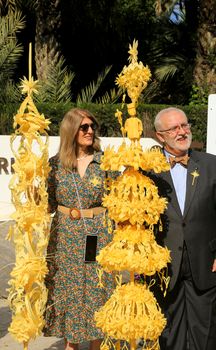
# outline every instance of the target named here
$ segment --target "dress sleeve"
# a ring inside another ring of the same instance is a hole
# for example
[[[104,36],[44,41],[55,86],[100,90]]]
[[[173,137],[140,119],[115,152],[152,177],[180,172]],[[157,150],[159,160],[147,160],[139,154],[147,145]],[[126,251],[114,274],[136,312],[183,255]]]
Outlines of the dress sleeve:
[[[51,169],[48,176],[48,182],[47,180],[48,186],[48,197],[49,211],[50,213],[54,213],[56,211],[58,204],[56,198],[56,179],[57,163],[57,159],[53,157],[52,159],[51,157],[49,161]]]
[[[115,180],[119,175],[120,177],[121,173],[120,171],[107,171],[106,173],[106,177],[111,178],[113,180]]]

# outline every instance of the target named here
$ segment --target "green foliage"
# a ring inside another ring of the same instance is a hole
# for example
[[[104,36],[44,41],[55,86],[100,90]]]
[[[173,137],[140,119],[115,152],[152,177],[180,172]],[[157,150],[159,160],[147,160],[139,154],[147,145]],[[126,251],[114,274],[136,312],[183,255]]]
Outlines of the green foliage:
[[[20,57],[21,57],[23,50],[22,45],[18,44],[16,36],[18,32],[19,32],[24,28],[25,24],[24,20],[20,12],[11,12],[7,15],[1,17],[0,26],[0,102],[5,103],[8,99],[10,100],[13,96],[9,95],[12,90],[12,79]]]
[[[173,79],[179,70],[180,66],[184,61],[185,63],[185,57],[181,57],[180,55],[177,57],[163,57],[165,58],[161,60],[161,64],[155,71],[155,75],[158,80],[162,82],[165,82],[169,80],[169,79]]]
[[[189,121],[192,125],[193,140],[194,140],[204,143],[204,149],[206,144],[207,124],[207,119],[208,109],[207,105],[198,105],[194,106],[188,106],[182,107],[182,108],[188,117]]]
[[[202,105],[206,106],[208,103],[208,89],[207,85],[205,91],[199,87],[195,85],[192,86],[192,90],[191,97],[189,102],[189,106],[198,106]]]
[[[20,12],[11,12],[6,16],[2,16],[0,24],[0,78],[7,74],[11,75],[16,67],[18,59],[23,52],[22,45],[18,44],[16,36],[18,32],[24,28],[25,24],[24,19]]]
[[[44,102],[52,103],[54,104],[63,102],[68,103],[71,101],[71,84],[75,76],[74,73],[68,71],[67,67],[65,65],[65,61],[63,57],[59,57],[59,58],[55,64],[51,64],[48,68],[46,81],[41,84],[38,90],[39,92],[38,96],[36,97],[36,101],[41,103]]]
[[[122,94],[122,93],[121,89],[116,90],[116,88],[112,88],[114,89],[110,89],[110,91],[106,91],[103,96],[97,98],[96,103],[103,104],[109,104],[117,103],[117,102]]]
[[[30,38],[35,38],[34,42],[49,43],[52,51],[54,46],[51,39],[54,32],[56,33],[55,40],[64,53],[69,73],[75,72],[75,78],[71,87],[72,94],[71,101],[79,103],[83,102],[114,103],[118,100],[118,92],[114,87],[115,78],[127,61],[128,53],[128,45],[136,38],[139,42],[139,58],[144,64],[148,64],[153,74],[152,80],[143,96],[144,101],[156,103],[187,103],[191,85],[193,57],[190,56],[193,49],[189,38],[192,32],[188,30],[186,18],[182,18],[182,23],[171,23],[169,17],[170,11],[178,0],[161,1],[151,0],[111,0],[79,0],[68,1],[48,0],[44,1],[32,0],[3,0],[8,8],[17,8],[25,12],[28,29],[20,38],[26,45]],[[68,101],[69,95],[65,90],[65,86],[61,86],[60,94],[56,87],[57,79],[53,79],[45,89],[46,81],[42,82],[40,101],[51,101],[58,102],[64,100]],[[166,14],[159,18],[155,15],[155,2],[161,5],[162,12]],[[105,73],[104,68],[112,65],[112,69],[99,84],[100,75]],[[43,62],[39,62],[41,58],[40,54],[35,67],[41,67],[46,61],[46,56]],[[58,20],[54,17],[57,9],[58,13]],[[68,44],[68,32],[70,36],[70,41]],[[18,72],[23,69],[21,64]],[[36,26],[41,22],[43,26]],[[46,98],[45,93],[50,94]]]
[[[94,114],[98,121],[100,126],[99,131],[99,135],[105,137],[120,137],[121,136],[120,126],[116,117],[115,114],[117,108],[121,110],[121,104],[104,104],[82,103],[78,107],[90,110]],[[193,140],[195,140],[203,143],[205,148],[207,127],[207,106],[175,106],[182,109],[186,114],[192,126]],[[43,103],[41,104],[37,103],[37,107],[40,113],[44,114],[46,118],[49,118],[51,122],[49,134],[54,136],[59,134],[59,125],[64,115],[68,110],[77,106],[76,104],[68,103],[59,103],[55,104],[51,103]],[[154,137],[154,119],[156,115],[160,110],[169,106],[165,105],[149,104],[139,104],[137,111],[137,116],[142,120],[144,131],[144,137]],[[0,105],[0,110],[4,112],[0,116],[2,122],[0,125],[0,134],[10,134],[13,130],[12,126],[13,122],[13,116],[19,108],[19,104],[8,104],[6,105]],[[126,105],[123,110],[123,121],[127,116]]]
[[[188,23],[183,13],[181,15],[181,21],[172,21],[169,16],[165,15],[158,18],[155,29],[151,48],[149,52],[152,75],[152,81],[148,86],[144,94],[148,93],[148,101],[155,103],[180,104],[184,105],[188,103],[188,99],[191,88],[191,81],[193,74],[193,65],[195,54],[195,50],[192,35],[188,31]],[[151,100],[151,88],[153,93]],[[161,30],[163,31],[163,35],[161,35]]]
[[[58,135],[59,131],[59,125],[65,113],[70,109],[74,107],[75,107],[75,105],[69,102],[65,103],[66,102],[54,103],[48,103],[42,102],[44,103],[36,103],[37,108],[41,114],[42,113],[43,113],[45,117],[49,119],[51,122],[49,133],[49,135],[54,136]]]
[[[35,9],[37,4],[38,0],[0,0],[0,10],[2,10],[2,12],[15,11],[18,9],[18,10],[22,10],[25,7],[31,10],[31,9]]]
[[[13,128],[13,118],[17,111],[19,107],[19,105],[20,104],[11,102],[12,103],[8,103],[4,104],[5,103],[0,103],[0,134],[4,135],[8,135],[12,133],[14,131]]]
[[[96,96],[101,86],[101,85],[110,71],[112,67],[113,66],[109,66],[105,68],[105,70],[100,73],[99,74],[96,81],[93,81],[87,86],[81,90],[80,94],[78,94],[77,98],[77,102],[78,104],[83,103],[88,103],[93,102],[96,100],[97,102]],[[109,95],[106,95],[107,99],[108,100]],[[111,102],[110,101],[106,101],[109,102]]]

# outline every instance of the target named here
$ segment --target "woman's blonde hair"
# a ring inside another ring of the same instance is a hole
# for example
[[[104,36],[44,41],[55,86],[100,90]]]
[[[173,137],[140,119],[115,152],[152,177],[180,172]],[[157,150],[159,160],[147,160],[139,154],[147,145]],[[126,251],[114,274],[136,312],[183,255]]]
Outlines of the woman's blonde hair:
[[[60,136],[60,144],[59,151],[57,155],[59,159],[61,164],[64,168],[72,170],[77,168],[77,142],[76,140],[78,131],[81,124],[82,120],[86,117],[90,119],[98,126],[98,122],[92,113],[87,110],[78,108],[73,108],[65,114],[61,123],[59,132]],[[89,152],[100,151],[100,140],[94,131],[94,137],[92,146],[89,147]]]

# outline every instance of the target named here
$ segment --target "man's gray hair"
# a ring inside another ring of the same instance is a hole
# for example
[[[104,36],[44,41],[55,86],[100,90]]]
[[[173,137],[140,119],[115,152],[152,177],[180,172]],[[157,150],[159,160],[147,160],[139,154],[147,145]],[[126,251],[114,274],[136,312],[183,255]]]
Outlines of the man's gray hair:
[[[187,117],[183,110],[180,109],[175,107],[167,107],[169,108],[162,109],[156,116],[154,122],[154,126],[156,131],[160,130],[162,126],[161,125],[161,120],[160,120],[162,115],[167,114],[174,112],[176,112],[180,113],[186,117],[187,119]]]

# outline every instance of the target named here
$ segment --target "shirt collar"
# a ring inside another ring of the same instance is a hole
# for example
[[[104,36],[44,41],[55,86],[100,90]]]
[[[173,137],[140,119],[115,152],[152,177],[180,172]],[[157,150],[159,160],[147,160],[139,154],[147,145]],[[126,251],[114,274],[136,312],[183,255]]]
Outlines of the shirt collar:
[[[166,156],[167,160],[170,156],[175,158],[176,157],[178,156],[172,154],[166,150],[164,148],[164,155]],[[189,151],[185,154],[188,154],[189,156]]]

